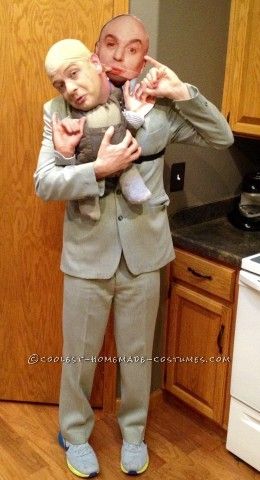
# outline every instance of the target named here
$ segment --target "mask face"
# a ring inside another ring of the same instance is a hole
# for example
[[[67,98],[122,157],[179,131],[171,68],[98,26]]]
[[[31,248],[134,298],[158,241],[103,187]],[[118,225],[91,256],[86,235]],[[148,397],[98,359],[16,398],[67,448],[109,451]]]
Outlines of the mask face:
[[[85,59],[64,64],[59,68],[51,78],[52,84],[70,105],[77,109],[85,111],[92,109],[101,103],[103,103],[102,92],[102,83],[100,74],[101,72],[101,65],[90,60]]]
[[[148,46],[148,37],[141,22],[130,16],[122,16],[110,21],[103,29],[99,40],[96,46],[96,52],[102,64],[113,69],[107,72],[108,77],[116,84],[121,84],[138,76],[141,72],[145,64],[144,56],[147,52]]]

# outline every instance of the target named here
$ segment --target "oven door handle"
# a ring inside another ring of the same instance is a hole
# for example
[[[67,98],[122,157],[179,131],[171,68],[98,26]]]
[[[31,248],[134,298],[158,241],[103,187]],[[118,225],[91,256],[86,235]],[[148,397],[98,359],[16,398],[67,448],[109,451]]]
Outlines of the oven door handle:
[[[260,292],[260,276],[253,274],[249,272],[245,271],[241,270],[243,271],[240,271],[239,279],[241,283],[246,285]]]

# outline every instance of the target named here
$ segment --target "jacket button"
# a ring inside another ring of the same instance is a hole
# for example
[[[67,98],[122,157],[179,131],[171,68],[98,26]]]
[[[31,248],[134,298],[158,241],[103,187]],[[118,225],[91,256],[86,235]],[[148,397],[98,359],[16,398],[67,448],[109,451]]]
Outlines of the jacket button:
[[[123,216],[121,215],[119,215],[118,218],[119,221],[123,220]]]

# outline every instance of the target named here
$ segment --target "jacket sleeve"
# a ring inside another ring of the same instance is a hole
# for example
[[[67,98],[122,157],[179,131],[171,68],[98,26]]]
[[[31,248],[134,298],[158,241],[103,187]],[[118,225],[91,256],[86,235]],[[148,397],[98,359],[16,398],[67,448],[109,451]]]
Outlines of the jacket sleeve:
[[[36,194],[44,200],[78,200],[87,196],[98,196],[103,194],[104,186],[104,181],[97,182],[94,170],[93,163],[89,163],[78,165],[74,165],[62,166],[56,165],[54,148],[52,138],[51,113],[51,101],[44,105],[44,125],[43,138],[38,160],[37,168],[34,174],[34,178]]]
[[[215,106],[209,101],[194,87],[188,84],[188,88],[192,98],[188,100],[178,101],[173,102],[172,107],[169,112],[170,132],[168,143],[176,142],[202,146],[210,146],[219,149],[225,149],[229,147],[233,144],[234,140],[232,132],[225,118]]]

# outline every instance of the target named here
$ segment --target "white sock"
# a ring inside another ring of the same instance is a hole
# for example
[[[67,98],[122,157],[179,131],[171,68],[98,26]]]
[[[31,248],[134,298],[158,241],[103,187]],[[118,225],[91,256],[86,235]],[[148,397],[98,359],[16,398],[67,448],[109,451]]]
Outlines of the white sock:
[[[135,165],[132,165],[131,168],[123,172],[120,177],[119,181],[121,188],[122,192],[125,197],[130,203],[137,204],[142,203],[148,200],[151,196],[151,192],[146,186],[138,170]]]

